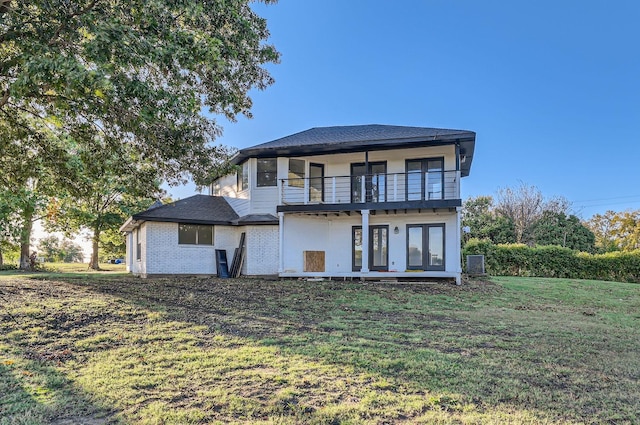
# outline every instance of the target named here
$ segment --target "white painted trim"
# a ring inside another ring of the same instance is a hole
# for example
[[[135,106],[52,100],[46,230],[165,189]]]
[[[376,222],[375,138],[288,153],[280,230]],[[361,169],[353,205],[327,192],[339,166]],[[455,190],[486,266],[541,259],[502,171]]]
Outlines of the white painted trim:
[[[283,211],[278,213],[279,223],[279,259],[278,272],[281,273],[284,271],[284,215]]]
[[[279,273],[279,277],[309,277],[342,278],[403,278],[446,278],[457,279],[460,277],[458,273],[453,272],[441,271],[398,272],[380,272],[373,271],[366,273],[359,272],[343,273],[313,272],[303,272],[297,273],[285,272]]]
[[[370,271],[369,268],[369,216],[370,210],[361,210],[362,222],[362,263],[360,273],[367,273]]]

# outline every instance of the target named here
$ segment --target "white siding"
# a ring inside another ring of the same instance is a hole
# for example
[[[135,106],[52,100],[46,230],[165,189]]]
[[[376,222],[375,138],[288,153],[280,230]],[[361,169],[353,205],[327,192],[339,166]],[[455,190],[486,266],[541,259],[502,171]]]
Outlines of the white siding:
[[[251,207],[250,200],[245,198],[237,198],[225,196],[224,198],[240,217],[244,216],[249,214]]]

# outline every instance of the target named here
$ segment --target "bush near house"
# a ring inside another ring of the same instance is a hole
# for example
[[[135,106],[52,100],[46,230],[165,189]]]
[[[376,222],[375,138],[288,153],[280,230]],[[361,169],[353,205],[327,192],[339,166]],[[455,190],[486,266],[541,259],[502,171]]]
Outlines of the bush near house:
[[[640,250],[628,252],[611,252],[603,254],[592,254],[576,251],[558,246],[536,246],[532,247],[522,244],[494,244],[488,240],[470,239],[463,249],[463,259],[466,263],[466,255],[481,254],[485,255],[485,268],[487,273],[493,275],[567,278],[578,279],[592,279],[640,283]]]

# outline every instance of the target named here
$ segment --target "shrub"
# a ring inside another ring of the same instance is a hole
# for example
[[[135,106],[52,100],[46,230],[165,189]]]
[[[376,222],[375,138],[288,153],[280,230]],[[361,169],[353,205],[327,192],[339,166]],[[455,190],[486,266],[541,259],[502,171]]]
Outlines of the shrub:
[[[501,244],[495,245],[489,240],[470,239],[463,249],[463,259],[466,260],[466,255],[477,254],[485,254],[485,268],[487,273],[495,275],[570,278],[610,280],[640,283],[640,250],[629,252],[612,252],[604,254],[592,254],[580,252],[558,246],[541,246],[531,247],[521,244]]]

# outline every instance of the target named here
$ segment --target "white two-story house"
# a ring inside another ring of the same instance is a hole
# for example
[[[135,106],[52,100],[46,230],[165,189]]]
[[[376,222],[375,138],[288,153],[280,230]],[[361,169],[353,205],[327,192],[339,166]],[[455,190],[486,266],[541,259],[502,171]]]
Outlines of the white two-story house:
[[[240,234],[245,233],[243,275],[277,275],[281,277],[370,278],[451,278],[459,282],[461,274],[460,229],[460,179],[469,175],[475,144],[475,133],[471,131],[378,125],[362,125],[315,128],[239,151],[232,160],[239,172],[218,179],[210,188],[211,195],[199,195],[133,215],[122,228],[128,235],[127,265],[131,272],[142,275],[171,274],[215,274],[214,249],[223,249],[232,255],[240,240]]]

